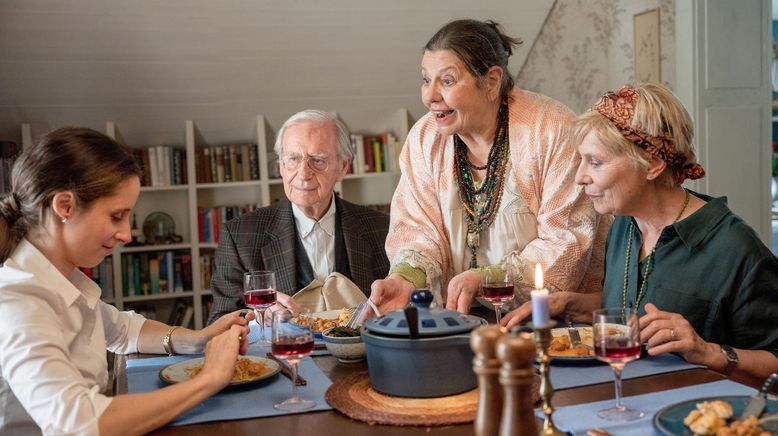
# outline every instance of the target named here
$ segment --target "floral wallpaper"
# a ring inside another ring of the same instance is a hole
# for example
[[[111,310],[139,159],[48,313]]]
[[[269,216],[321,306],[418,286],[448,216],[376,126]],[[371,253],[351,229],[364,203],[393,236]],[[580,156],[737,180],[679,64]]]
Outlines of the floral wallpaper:
[[[556,0],[542,28],[517,76],[517,83],[520,87],[553,97],[566,104],[577,113],[581,113],[593,104],[596,98],[607,90],[613,90],[634,80],[633,35],[633,16],[652,9],[659,9],[660,29],[660,81],[673,90],[675,83],[675,41],[674,0]]]

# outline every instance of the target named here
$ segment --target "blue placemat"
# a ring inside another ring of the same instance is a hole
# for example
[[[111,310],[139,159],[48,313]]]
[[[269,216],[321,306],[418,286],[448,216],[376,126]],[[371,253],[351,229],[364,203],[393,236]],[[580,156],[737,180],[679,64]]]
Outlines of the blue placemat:
[[[552,360],[551,371],[551,383],[555,389],[565,389],[613,381],[614,376],[612,368],[606,364],[596,360],[589,362],[555,364]],[[622,379],[628,379],[695,368],[702,366],[690,364],[680,357],[672,354],[664,354],[655,357],[644,356],[637,360],[627,364],[623,370]]]
[[[646,436],[660,435],[654,428],[652,423],[654,415],[661,409],[666,406],[691,399],[715,396],[738,395],[752,395],[756,394],[756,389],[728,380],[723,380],[710,383],[628,397],[624,397],[622,401],[625,406],[639,409],[644,412],[645,416],[637,420],[626,423],[612,423],[597,417],[596,412],[614,405],[614,400],[601,401],[557,408],[553,416],[554,422],[560,430],[570,432],[575,435],[586,435],[586,431],[591,428],[598,427],[608,431],[615,435]],[[544,415],[541,409],[535,409],[535,415],[542,419]]]
[[[181,425],[215,421],[251,418],[290,414],[291,412],[279,411],[272,406],[291,396],[292,388],[290,380],[279,374],[269,379],[251,384],[226,388],[188,411],[172,421],[169,425]],[[127,377],[128,393],[148,392],[165,387],[167,384],[159,379],[159,371],[166,366],[180,361],[203,356],[201,355],[192,355],[142,359],[132,359],[127,362]],[[324,393],[332,383],[311,358],[305,358],[300,363],[300,373],[307,381],[307,386],[298,386],[298,394],[304,398],[316,401],[316,406],[303,412],[330,410],[332,409],[324,398]],[[264,352],[260,354],[251,353],[247,354],[264,356]]]

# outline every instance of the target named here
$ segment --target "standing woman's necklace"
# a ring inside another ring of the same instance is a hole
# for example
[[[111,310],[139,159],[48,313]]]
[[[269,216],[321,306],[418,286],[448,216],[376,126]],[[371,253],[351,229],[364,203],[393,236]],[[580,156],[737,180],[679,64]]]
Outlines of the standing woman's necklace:
[[[623,307],[627,309],[627,300],[628,278],[631,250],[634,227],[632,220],[631,219],[628,232],[628,243],[625,258],[626,258],[624,271],[623,294]],[[634,307],[637,310],[644,295],[649,275],[651,271],[650,267],[656,248],[656,243],[650,253],[645,259],[646,263],[643,275],[643,280],[638,293]],[[673,223],[677,222],[681,217],[685,211],[689,203],[690,195],[688,191],[684,190],[685,196],[683,206],[681,210],[675,218]]]
[[[478,167],[471,164],[467,156],[468,148],[458,135],[454,135],[455,154],[454,165],[454,171],[459,190],[459,199],[465,211],[467,222],[467,237],[466,242],[471,251],[470,268],[477,268],[476,252],[480,244],[480,232],[489,226],[493,221],[499,208],[508,160],[509,147],[508,138],[508,106],[507,101],[502,101],[498,113],[497,128],[486,166]],[[487,173],[479,188],[476,189],[472,173],[471,166],[478,170],[486,169]]]

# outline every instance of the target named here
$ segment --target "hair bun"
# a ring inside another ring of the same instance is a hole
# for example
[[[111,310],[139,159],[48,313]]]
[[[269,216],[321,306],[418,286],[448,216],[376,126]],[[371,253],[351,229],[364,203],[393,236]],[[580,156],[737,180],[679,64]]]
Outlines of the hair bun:
[[[4,216],[6,220],[10,222],[14,222],[22,213],[19,207],[20,200],[18,195],[14,192],[7,192],[0,197],[0,213]]]

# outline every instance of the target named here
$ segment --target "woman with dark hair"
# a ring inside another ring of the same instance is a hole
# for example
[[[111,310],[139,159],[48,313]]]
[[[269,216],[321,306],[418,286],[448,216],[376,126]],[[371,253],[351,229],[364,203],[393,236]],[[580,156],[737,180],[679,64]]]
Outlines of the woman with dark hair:
[[[108,137],[90,129],[67,127],[45,134],[37,144],[24,151],[12,170],[12,191],[0,197],[0,294],[0,434],[85,434],[144,433],[161,426],[224,387],[231,379],[237,354],[246,350],[247,321],[236,312],[199,331],[169,326],[131,312],[122,312],[100,300],[101,289],[77,267],[95,267],[118,245],[130,240],[129,215],[140,193],[140,170],[130,152]],[[109,397],[102,394],[108,383],[106,349],[119,353],[207,353],[203,371],[192,380],[149,393]]]
[[[498,263],[516,254],[523,281],[517,284],[517,298],[526,298],[526,291],[532,287],[535,263],[543,266],[546,287],[553,291],[577,291],[584,280],[587,290],[596,290],[601,276],[602,239],[596,239],[599,218],[580,188],[574,184],[573,178],[578,161],[573,148],[567,145],[568,131],[573,115],[567,107],[547,97],[517,88],[508,70],[508,60],[519,40],[506,36],[498,24],[492,21],[458,20],[445,25],[426,44],[421,64],[422,100],[429,111],[410,131],[400,156],[402,176],[392,202],[390,228],[386,246],[392,267],[388,278],[373,283],[371,299],[383,310],[393,310],[405,306],[414,287],[429,287],[439,304],[467,314],[483,278],[479,267]],[[585,281],[586,270],[593,272]]]

